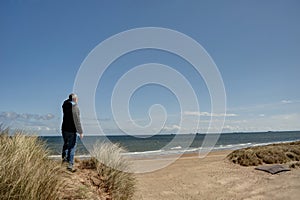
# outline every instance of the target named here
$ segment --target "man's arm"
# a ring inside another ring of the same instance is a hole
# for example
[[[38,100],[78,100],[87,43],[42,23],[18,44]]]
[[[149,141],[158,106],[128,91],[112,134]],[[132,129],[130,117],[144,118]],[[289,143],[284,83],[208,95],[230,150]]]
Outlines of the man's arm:
[[[80,113],[79,109],[77,105],[76,105],[72,107],[73,118],[75,126],[77,131],[80,135],[80,138],[83,138],[83,132],[80,119]]]

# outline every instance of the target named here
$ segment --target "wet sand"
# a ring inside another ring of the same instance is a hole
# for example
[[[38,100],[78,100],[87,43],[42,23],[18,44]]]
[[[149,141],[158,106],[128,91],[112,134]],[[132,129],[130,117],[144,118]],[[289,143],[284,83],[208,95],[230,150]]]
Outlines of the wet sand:
[[[292,171],[284,172],[274,175],[261,171],[255,170],[254,167],[243,167],[229,162],[226,157],[231,151],[219,151],[208,154],[205,158],[198,158],[197,155],[186,155],[170,165],[157,171],[146,173],[136,174],[137,184],[134,199],[137,200],[180,200],[185,199],[189,200],[210,199],[280,199],[299,199],[300,195],[300,169],[292,169]],[[141,161],[139,165],[150,165],[147,161]]]

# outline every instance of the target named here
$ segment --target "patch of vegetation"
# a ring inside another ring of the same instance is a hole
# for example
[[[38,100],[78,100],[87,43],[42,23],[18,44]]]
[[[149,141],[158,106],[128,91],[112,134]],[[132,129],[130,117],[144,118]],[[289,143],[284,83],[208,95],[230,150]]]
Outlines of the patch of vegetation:
[[[27,136],[23,134],[23,131],[15,131],[13,135],[9,137],[9,130],[0,128],[0,199],[29,200],[52,199],[59,199],[59,189],[63,184],[63,183],[60,177],[61,171],[60,166],[55,162],[48,159],[48,152],[45,147],[45,144],[36,137],[32,136]]]
[[[288,166],[291,168],[300,168],[300,161],[296,161],[298,162],[293,162]]]
[[[239,164],[243,166],[255,166],[265,164],[273,164],[277,163],[278,164],[287,163],[295,161],[300,161],[300,141],[296,141],[296,142],[273,144],[264,146],[250,147],[233,151],[233,152],[228,155],[227,158],[234,163]]]
[[[16,131],[11,135],[9,135],[9,130],[0,125],[0,200],[35,200],[78,199],[104,199],[125,200],[133,198],[135,183],[135,179],[132,173],[128,173],[130,170],[130,162],[121,155],[124,150],[118,146],[104,143],[96,143],[93,152],[91,152],[92,158],[85,160],[76,160],[74,165],[78,166],[78,170],[74,173],[67,171],[65,167],[59,162],[49,159],[49,153],[44,142],[40,140],[35,136],[28,136],[23,130]]]
[[[97,172],[101,177],[102,183],[100,183],[101,187],[104,191],[104,192],[109,193],[112,199],[121,200],[126,200],[132,198],[135,190],[135,179],[132,173],[129,173],[130,169],[130,162],[120,154],[125,151],[118,145],[97,142],[94,146],[94,148],[91,154],[93,157],[89,162],[84,164],[87,166],[96,167]]]

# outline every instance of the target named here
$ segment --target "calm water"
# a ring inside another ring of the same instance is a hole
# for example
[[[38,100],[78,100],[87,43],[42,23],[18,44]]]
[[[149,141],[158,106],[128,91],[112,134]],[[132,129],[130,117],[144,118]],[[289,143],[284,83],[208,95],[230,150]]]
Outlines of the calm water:
[[[201,134],[194,135],[191,134],[187,135],[177,135],[175,140],[175,135],[158,135],[145,138],[139,138],[131,136],[109,136],[105,137],[97,136],[85,136],[83,141],[78,140],[76,155],[88,155],[89,153],[86,147],[91,147],[93,143],[97,140],[104,142],[108,140],[113,143],[118,143],[128,151],[130,155],[145,155],[168,154],[188,152],[195,152],[200,149],[205,136]],[[231,133],[221,134],[213,150],[232,149],[237,149],[247,147],[267,144],[300,140],[300,131],[288,131],[284,132],[274,132],[240,133]],[[63,144],[62,136],[51,136],[49,137],[40,137],[41,139],[46,141],[46,143],[53,155],[59,155]]]

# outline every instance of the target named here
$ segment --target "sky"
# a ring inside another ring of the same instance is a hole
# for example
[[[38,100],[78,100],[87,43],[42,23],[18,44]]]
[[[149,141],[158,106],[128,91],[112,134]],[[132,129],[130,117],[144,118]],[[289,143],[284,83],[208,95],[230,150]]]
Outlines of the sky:
[[[124,1],[74,1],[6,0],[0,2],[0,97],[0,123],[13,129],[18,128],[32,131],[42,135],[55,135],[60,134],[62,115],[61,107],[62,103],[74,89],[74,84],[80,68],[91,51],[108,38],[127,30],[146,27],[159,27],[174,30],[188,36],[200,44],[214,61],[220,73],[226,92],[226,114],[223,132],[275,131],[300,130],[300,95],[299,91],[300,57],[300,3],[296,0],[237,1],[233,0],[223,1],[155,1],[128,0]],[[154,49],[141,49],[121,56],[109,66],[99,81],[95,95],[95,110],[98,122],[106,134],[118,134],[122,132],[112,113],[111,102],[114,87],[123,75],[136,66],[149,63],[160,63],[175,69],[190,82],[198,100],[200,110],[180,110],[181,99],[168,88],[157,84],[149,84],[138,88],[132,95],[128,106],[123,107],[130,110],[132,121],[140,127],[146,127],[145,131],[129,126],[126,131],[151,134],[158,133],[173,133],[177,131],[181,133],[206,132],[212,115],[219,121],[224,115],[212,112],[210,94],[205,81],[187,61],[172,53]],[[96,122],[82,115],[83,124],[90,127],[84,127],[86,134],[97,134]],[[200,120],[198,130],[181,127],[180,119],[187,118],[192,128],[196,120]],[[153,121],[165,121],[164,127],[147,126]],[[85,106],[80,104],[84,98],[79,96],[79,107],[83,113]],[[99,61],[107,56],[104,51],[99,57]],[[118,117],[120,121],[127,123],[127,119]],[[185,95],[185,91],[181,89],[180,94]],[[85,82],[89,82],[88,76]]]

